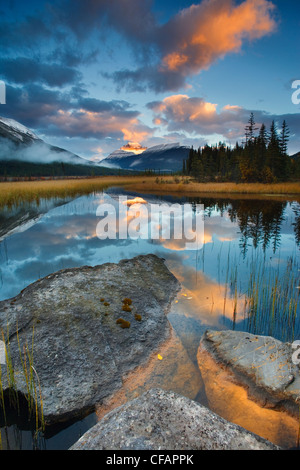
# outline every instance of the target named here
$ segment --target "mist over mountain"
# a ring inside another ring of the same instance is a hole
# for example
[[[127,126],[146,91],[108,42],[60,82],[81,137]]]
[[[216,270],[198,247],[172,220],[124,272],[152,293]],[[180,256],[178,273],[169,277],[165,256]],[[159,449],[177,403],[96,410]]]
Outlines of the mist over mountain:
[[[17,161],[41,164],[48,164],[57,162],[80,165],[95,165],[95,164],[68,151],[59,147],[53,146],[45,142],[29,129],[18,122],[12,119],[0,117],[0,161]]]
[[[83,158],[62,148],[48,144],[29,129],[20,123],[12,119],[0,117],[0,178],[5,179],[8,177],[81,177],[101,175],[109,175],[118,174],[119,170],[106,168],[95,162]]]
[[[83,158],[62,148],[48,144],[31,130],[15,120],[6,118],[0,117],[0,176],[61,176],[65,175],[74,176],[86,175],[115,174],[119,172],[126,173],[132,173],[150,170],[157,172],[174,172],[182,170],[184,160],[188,158],[190,148],[177,143],[158,145],[145,149],[141,154],[134,151],[123,150],[127,146],[113,152],[107,157],[97,163]]]

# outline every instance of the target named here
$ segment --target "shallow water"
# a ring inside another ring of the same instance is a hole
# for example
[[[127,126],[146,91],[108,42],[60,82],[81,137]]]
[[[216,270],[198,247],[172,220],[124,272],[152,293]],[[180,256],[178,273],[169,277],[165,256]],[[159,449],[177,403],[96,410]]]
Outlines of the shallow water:
[[[13,297],[32,282],[60,269],[89,265],[93,266],[145,254],[152,253],[164,258],[168,267],[182,283],[182,288],[169,314],[169,319],[183,346],[191,367],[197,367],[197,350],[201,336],[207,328],[233,328],[258,334],[271,335],[283,341],[292,341],[300,338],[299,306],[297,302],[299,293],[300,205],[297,201],[285,201],[273,199],[190,198],[165,196],[142,195],[147,203],[175,203],[204,204],[204,243],[202,248],[197,250],[187,250],[184,241],[166,238],[158,240],[144,239],[114,239],[100,240],[95,230],[100,219],[96,216],[97,207],[102,204],[110,204],[118,210],[119,196],[124,195],[131,199],[139,195],[112,188],[106,192],[84,196],[72,201],[49,201],[37,207],[25,207],[11,212],[5,211],[0,215],[2,240],[0,244],[0,300]],[[98,419],[95,414],[63,430],[53,430],[37,447],[44,448],[67,448]],[[20,426],[9,429],[9,441],[12,448],[32,448],[31,432],[20,431]],[[172,387],[185,394],[184,385],[177,385],[182,378],[179,374],[177,382],[175,377]],[[194,398],[205,403],[205,394],[200,388]],[[119,223],[127,224],[128,220]]]

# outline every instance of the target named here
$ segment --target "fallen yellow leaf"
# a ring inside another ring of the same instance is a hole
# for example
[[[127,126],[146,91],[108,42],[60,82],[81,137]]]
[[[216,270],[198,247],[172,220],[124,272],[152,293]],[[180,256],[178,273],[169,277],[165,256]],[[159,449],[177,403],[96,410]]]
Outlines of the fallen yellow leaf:
[[[161,360],[163,359],[161,355],[159,353],[158,355],[158,359]]]

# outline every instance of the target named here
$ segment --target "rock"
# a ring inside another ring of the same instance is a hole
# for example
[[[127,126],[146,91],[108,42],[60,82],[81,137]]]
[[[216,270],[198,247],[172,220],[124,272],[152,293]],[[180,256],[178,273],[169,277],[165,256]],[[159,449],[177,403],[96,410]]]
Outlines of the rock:
[[[299,393],[299,368],[291,362],[293,351],[291,345],[282,343],[274,338],[252,335],[248,333],[233,331],[215,331],[209,330],[202,336],[197,356],[198,364],[203,380],[209,408],[227,420],[259,435],[283,448],[293,448],[297,447],[299,428],[299,404],[297,400]]]
[[[283,407],[295,415],[299,415],[300,381],[299,366],[292,363],[292,358],[294,351],[291,344],[281,342],[272,337],[253,335],[245,332],[231,331],[216,331],[208,330],[201,339],[200,348],[198,354],[201,354],[202,349],[206,350],[218,361],[228,366],[241,381],[248,387],[251,393],[258,398],[260,397],[271,406]]]
[[[197,398],[203,389],[203,383],[199,369],[191,360],[176,333],[173,329],[170,338],[166,341],[154,352],[145,365],[138,367],[124,379],[121,389],[103,401],[99,407],[96,407],[96,414],[99,419],[112,410],[136,398],[151,389],[158,388],[166,390],[170,390],[183,395],[193,400]]]
[[[37,390],[41,389],[42,401],[38,392],[36,397],[39,407],[43,406],[43,412],[46,423],[50,424],[79,417],[84,413],[94,410],[96,405],[120,388],[124,377],[136,367],[146,363],[153,351],[169,337],[171,329],[166,315],[172,300],[179,288],[179,283],[166,267],[163,260],[153,255],[149,255],[121,261],[117,264],[109,263],[94,267],[85,267],[63,270],[46,277],[29,286],[13,299],[0,302],[0,325],[5,337],[9,336],[9,348],[14,370],[15,389],[26,395],[27,391],[24,369],[20,360],[20,351],[24,359],[24,349],[27,343],[27,370],[30,370],[29,359],[33,357],[34,374]],[[2,385],[5,390],[13,383],[2,366]],[[120,318],[131,323],[129,328],[123,328],[115,322]],[[132,302],[129,309],[122,310],[124,298],[130,298]],[[141,321],[135,321],[135,314],[141,315]]]
[[[169,392],[158,389],[152,389],[139,397],[107,414],[103,419],[88,431],[72,446],[70,450],[185,450],[276,450],[278,447],[236,425],[229,423],[203,406],[196,402],[173,392]]]

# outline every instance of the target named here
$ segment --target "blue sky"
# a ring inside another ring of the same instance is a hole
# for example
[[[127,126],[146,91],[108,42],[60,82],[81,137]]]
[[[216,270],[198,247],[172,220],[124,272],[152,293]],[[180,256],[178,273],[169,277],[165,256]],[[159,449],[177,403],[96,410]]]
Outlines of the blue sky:
[[[1,56],[0,77],[7,85],[7,103],[0,107],[0,115],[15,119],[33,130],[49,143],[63,147],[86,158],[101,159],[116,149],[147,147],[158,144],[176,142],[197,147],[222,141],[232,145],[243,139],[244,128],[252,111],[259,126],[263,122],[269,127],[273,118],[280,128],[285,118],[290,129],[290,155],[300,150],[300,106],[292,103],[292,81],[300,80],[299,57],[300,4],[290,0],[204,0],[200,2],[185,0],[59,0],[46,2],[42,0],[7,0],[0,5],[0,38]]]

